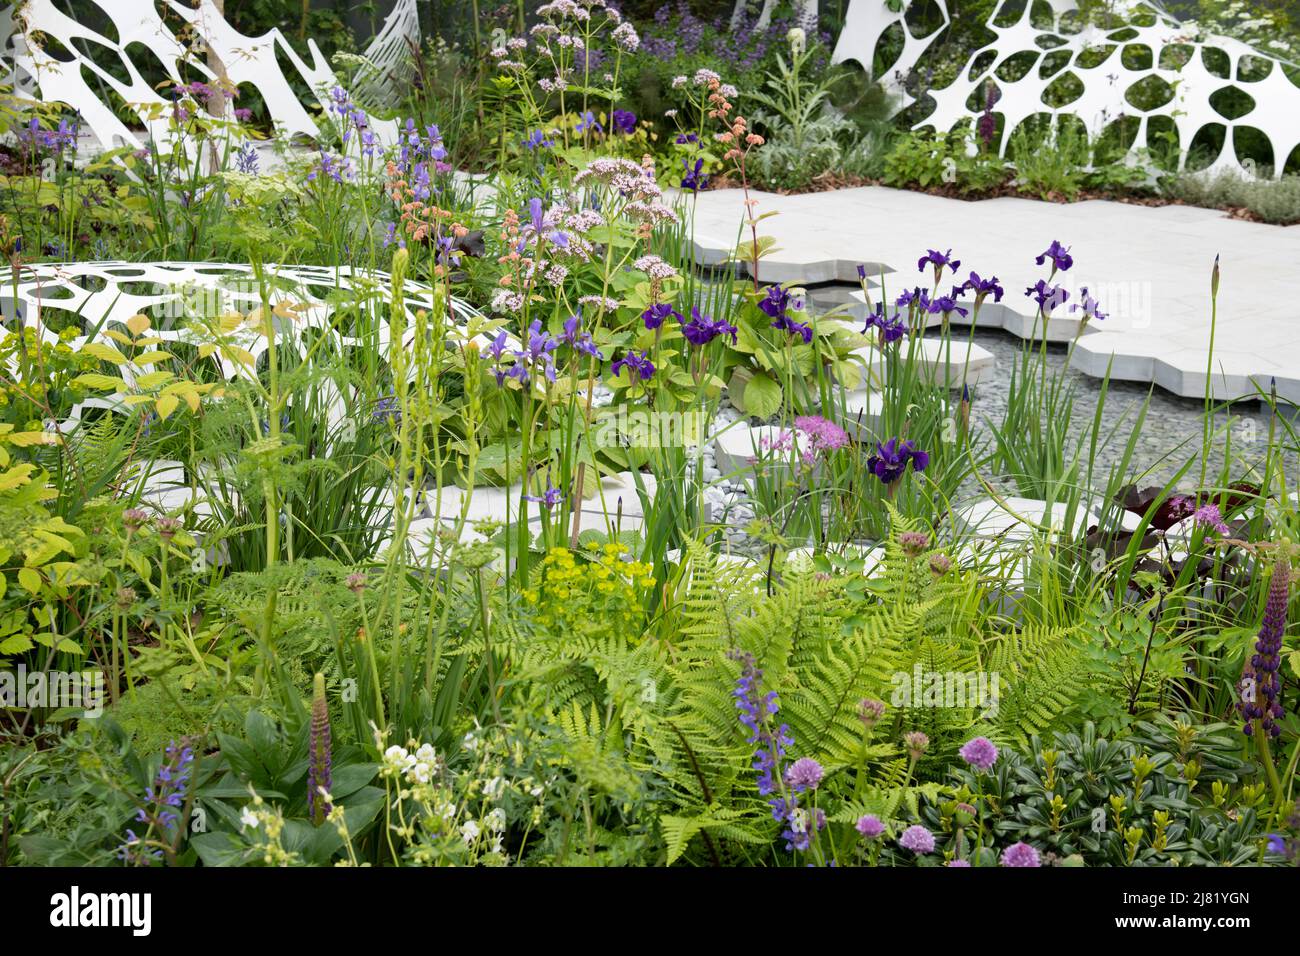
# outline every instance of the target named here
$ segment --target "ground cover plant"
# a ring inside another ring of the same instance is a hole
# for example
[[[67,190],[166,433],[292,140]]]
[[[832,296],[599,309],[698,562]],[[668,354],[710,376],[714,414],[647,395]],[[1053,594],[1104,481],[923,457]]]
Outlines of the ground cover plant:
[[[321,142],[297,145],[236,114],[212,116],[207,83],[171,84],[167,132],[142,149],[85,155],[72,111],[5,94],[0,242],[9,266],[0,297],[0,866],[1295,866],[1300,835],[1300,652],[1294,628],[1298,541],[1295,426],[1274,392],[1252,396],[1271,417],[1267,441],[1232,447],[1237,408],[1205,391],[1202,431],[1171,454],[1177,478],[1156,484],[1133,452],[1146,407],[1123,435],[1102,428],[1107,378],[1093,419],[1075,414],[1074,386],[1051,360],[1106,318],[1108,304],[1064,289],[1074,263],[1069,232],[1043,236],[1035,286],[1005,289],[979,249],[917,248],[916,269],[881,276],[859,267],[866,319],[815,305],[803,284],[766,281],[764,218],[748,205],[728,261],[705,263],[694,241],[694,204],[713,179],[745,191],[798,188],[836,168],[895,182],[993,192],[1007,185],[1057,199],[1124,185],[1091,163],[1092,144],[1067,125],[1023,132],[1018,169],[967,138],[887,129],[866,97],[850,110],[816,32],[776,18],[720,58],[717,22],[682,7],[635,21],[602,0],[552,0],[524,17],[494,12],[504,33],[413,52],[422,81],[390,108],[399,135],[386,146],[343,84],[325,91]],[[968,357],[979,312],[1008,298],[1031,302],[1036,330],[1021,344],[1002,414],[983,414]],[[990,536],[963,514],[973,492],[1012,521]],[[163,288],[143,266],[180,262],[191,279]],[[1213,316],[1225,278],[1207,255],[1204,309]],[[725,462],[718,438],[742,424],[754,438]],[[1048,354],[1047,325],[1066,317],[1079,331]],[[122,296],[156,297],[124,315]],[[39,316],[23,290],[40,279]]]

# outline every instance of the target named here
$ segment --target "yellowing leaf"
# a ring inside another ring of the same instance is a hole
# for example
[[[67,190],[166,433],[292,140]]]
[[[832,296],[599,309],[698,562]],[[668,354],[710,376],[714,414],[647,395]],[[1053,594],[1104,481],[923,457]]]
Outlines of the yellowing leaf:
[[[43,582],[43,580],[39,572],[31,568],[24,567],[18,570],[17,574],[20,585],[34,595],[40,592]]]
[[[136,314],[128,319],[126,324],[134,336],[138,336],[151,327],[151,322],[147,315],[141,314]]]
[[[126,384],[121,378],[95,373],[88,373],[77,377],[74,382],[90,388],[105,390],[126,391]]]
[[[134,360],[135,365],[142,367],[151,364],[171,359],[174,357],[170,353],[163,351],[154,351],[138,355]]]
[[[89,342],[82,346],[82,352],[117,365],[127,364],[128,360],[122,352],[113,346],[100,342]]]
[[[178,407],[179,401],[175,394],[165,394],[160,396],[155,404],[155,409],[160,419],[167,419],[171,414]]]
[[[158,370],[136,378],[136,383],[139,388],[148,390],[157,387],[174,378],[174,374],[166,370]]]
[[[27,447],[41,444],[48,445],[59,444],[60,437],[57,433],[38,431],[16,432],[7,436],[7,440],[18,447]]]

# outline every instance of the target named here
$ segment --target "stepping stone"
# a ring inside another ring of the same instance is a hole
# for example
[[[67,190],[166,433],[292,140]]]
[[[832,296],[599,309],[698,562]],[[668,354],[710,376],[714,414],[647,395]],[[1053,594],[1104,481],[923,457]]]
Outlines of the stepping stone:
[[[831,410],[824,410],[826,418],[830,418],[842,426],[854,440],[861,442],[874,441],[878,435],[880,420],[884,412],[884,396],[878,391],[863,389],[848,390],[838,389],[835,393],[835,407]]]
[[[993,374],[996,358],[987,349],[954,335],[946,345],[940,338],[921,338],[900,342],[901,354],[923,364],[922,373],[926,380],[953,389],[959,389],[964,384],[975,387],[984,376]]]
[[[1010,542],[1023,542],[1038,533],[1038,529],[1024,521],[1051,526],[1056,532],[1065,529],[1068,506],[1062,502],[1053,503],[1050,508],[1045,500],[1009,496],[1003,498],[1006,508],[991,498],[985,498],[957,512],[953,518],[954,534],[959,537]],[[1081,503],[1074,511],[1072,522],[1072,536],[1082,536],[1096,520],[1095,514]]]
[[[751,426],[739,421],[719,433],[714,440],[715,459],[718,470],[724,475],[744,475],[752,471],[759,460],[774,468],[788,467],[791,450],[772,450],[771,446],[788,434],[792,435],[793,448],[801,454],[808,449],[806,437],[796,429],[773,425]]]

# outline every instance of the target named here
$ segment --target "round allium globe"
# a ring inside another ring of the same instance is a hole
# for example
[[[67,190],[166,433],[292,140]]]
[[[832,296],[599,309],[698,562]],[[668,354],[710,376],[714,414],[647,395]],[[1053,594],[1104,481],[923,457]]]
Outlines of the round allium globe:
[[[949,861],[945,864],[948,867],[970,868],[971,864],[968,860],[957,858]]]
[[[959,754],[966,763],[980,771],[986,771],[992,768],[998,759],[999,753],[995,745],[985,737],[976,737],[968,742],[959,750]]]
[[[807,757],[802,757],[795,761],[787,770],[785,776],[785,782],[795,790],[801,792],[808,790],[815,790],[823,777],[824,771],[821,765],[814,759]]]
[[[885,828],[881,820],[875,814],[868,814],[859,818],[855,825],[855,827],[862,836],[871,839],[879,838],[883,833]]]
[[[912,851],[919,855],[927,854],[933,851],[935,847],[935,840],[933,835],[926,827],[919,825],[912,825],[905,830],[899,840],[899,844],[904,848]]]
[[[1023,842],[1018,842],[1004,849],[1001,858],[1001,865],[1008,867],[1037,867],[1041,865],[1038,851],[1032,846]]]

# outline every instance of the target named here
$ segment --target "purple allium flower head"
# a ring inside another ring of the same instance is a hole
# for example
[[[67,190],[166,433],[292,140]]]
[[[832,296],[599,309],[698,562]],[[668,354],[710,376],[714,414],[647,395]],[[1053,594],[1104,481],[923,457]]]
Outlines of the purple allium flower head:
[[[971,868],[971,863],[967,860],[959,858],[955,858],[944,865],[948,867],[965,868]]]
[[[877,443],[877,453],[868,458],[867,467],[882,483],[889,485],[901,478],[910,462],[914,471],[922,473],[929,464],[929,454],[917,449],[911,440],[901,441],[897,438],[892,438],[883,444]]]
[[[1074,263],[1067,247],[1063,246],[1058,240],[1053,240],[1047,250],[1035,257],[1036,264],[1043,265],[1047,259],[1051,259],[1053,271],[1068,271]]]
[[[817,415],[800,416],[795,419],[795,427],[807,436],[813,452],[824,454],[844,447],[850,442],[847,433],[837,424]]]
[[[985,737],[975,737],[960,748],[959,755],[967,764],[980,771],[989,771],[998,760],[999,754],[997,747]]]
[[[931,853],[935,847],[935,840],[933,835],[926,827],[919,825],[912,825],[905,830],[899,840],[899,845],[919,855]]]
[[[1007,847],[1001,855],[1001,865],[1007,867],[1041,867],[1039,852],[1032,846],[1023,842],[1018,842]]]
[[[903,734],[902,739],[911,759],[918,761],[928,748],[930,742],[927,734],[920,731],[911,731]]]
[[[647,354],[629,351],[620,359],[615,361],[610,369],[616,377],[620,373],[621,369],[626,368],[630,379],[643,382],[652,378],[655,372],[655,367]]]
[[[801,757],[792,764],[786,771],[784,777],[785,783],[797,792],[802,792],[816,789],[825,773],[822,767],[815,759],[807,757]]]
[[[1218,506],[1212,503],[1208,503],[1197,508],[1193,515],[1193,520],[1197,525],[1227,536],[1231,530],[1224,521]]]
[[[1243,730],[1248,736],[1254,732],[1254,724],[1257,720],[1269,737],[1278,737],[1282,731],[1278,723],[1284,715],[1280,692],[1280,670],[1283,639],[1286,629],[1290,579],[1290,564],[1286,555],[1280,555],[1275,564],[1270,582],[1263,620],[1255,646],[1255,653],[1249,658],[1243,671],[1240,711],[1245,720]]]
[[[880,720],[886,710],[885,705],[882,701],[872,698],[866,698],[859,702],[858,712],[859,718],[867,729],[871,728]]]
[[[874,814],[868,814],[859,818],[855,824],[855,828],[864,838],[873,839],[880,837],[884,833],[885,827],[881,820]]]

